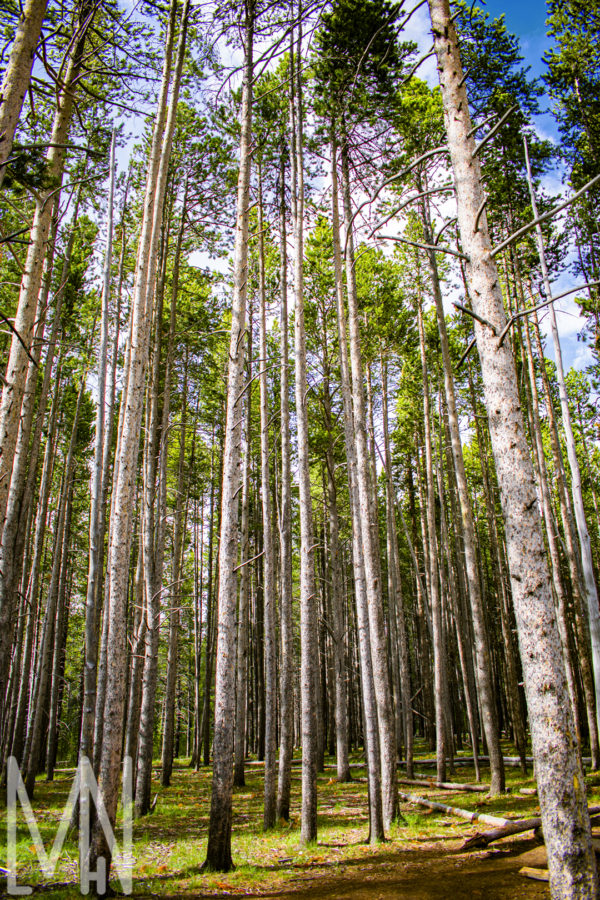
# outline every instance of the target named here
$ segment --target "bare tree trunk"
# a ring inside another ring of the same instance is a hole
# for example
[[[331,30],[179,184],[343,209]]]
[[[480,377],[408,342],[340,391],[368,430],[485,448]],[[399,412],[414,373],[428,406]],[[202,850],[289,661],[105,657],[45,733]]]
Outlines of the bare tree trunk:
[[[295,384],[298,453],[298,479],[300,503],[300,626],[301,648],[300,673],[302,724],[302,790],[301,841],[306,844],[317,839],[317,721],[315,685],[318,662],[317,601],[314,567],[314,532],[310,476],[307,402],[308,383],[307,376],[303,272],[304,232],[303,109],[301,85],[301,66],[302,32],[299,24],[297,38],[297,53],[290,58],[292,73],[291,115],[294,140],[292,150],[292,194],[294,230],[294,272],[295,318],[294,322]],[[301,23],[301,2],[297,15]]]
[[[413,759],[413,719],[411,697],[410,662],[406,630],[404,603],[401,586],[398,552],[395,493],[392,477],[389,431],[387,365],[382,356],[381,362],[382,378],[382,408],[387,505],[388,545],[389,615],[396,618],[397,628],[402,719],[407,777],[414,778]]]
[[[488,637],[486,628],[478,567],[474,523],[464,464],[447,332],[435,252],[429,249],[428,256],[440,338],[444,373],[444,382],[453,461],[461,515],[460,526],[464,544],[465,563],[475,642],[476,675],[479,701],[481,706],[482,720],[490,761],[490,794],[504,793],[505,784],[504,769],[500,744]],[[434,245],[428,206],[425,198],[422,205],[425,239],[426,243]]]
[[[337,164],[337,146],[333,134],[331,138],[332,208],[332,224],[337,317],[339,343],[341,384],[344,415],[344,430],[352,526],[354,587],[361,677],[360,681],[364,714],[364,738],[367,767],[369,806],[369,839],[372,844],[385,839],[383,812],[381,774],[381,761],[377,707],[371,650],[371,643],[363,558],[360,519],[356,482],[356,453],[353,409],[343,284],[341,256]]]
[[[294,670],[294,651],[292,605],[292,547],[290,433],[289,392],[289,333],[287,287],[288,270],[287,259],[287,241],[285,191],[285,163],[282,157],[280,174],[281,204],[280,214],[281,300],[280,327],[281,336],[280,393],[281,427],[281,501],[279,534],[280,542],[280,619],[281,653],[280,678],[280,725],[277,818],[289,821],[291,781],[291,764],[293,752],[294,724],[293,720],[294,702],[293,674]]]
[[[445,663],[445,651],[442,618],[442,609],[438,571],[438,553],[435,514],[435,493],[431,428],[431,416],[428,373],[421,301],[420,297],[417,303],[417,312],[423,383],[423,407],[426,497],[426,546],[428,551],[429,569],[429,592],[431,608],[434,664],[434,687],[436,742],[437,776],[438,781],[446,781],[446,757],[447,753],[446,740],[445,705],[444,701],[446,680]]]
[[[326,342],[327,328],[324,311],[323,316],[323,400],[325,427],[327,431],[328,439],[325,457],[326,479],[324,486],[325,503],[329,522],[329,545],[327,554],[331,581],[330,593],[331,601],[333,676],[335,700],[335,726],[337,777],[337,782],[347,782],[351,780],[349,764],[347,696],[345,648],[344,613],[342,586],[342,566],[339,533],[339,522],[337,492],[335,473],[333,418],[331,404],[330,373]]]
[[[360,342],[359,318],[355,275],[348,151],[346,142],[342,146],[342,175],[344,215],[347,242],[346,259],[346,276],[350,346],[353,409],[354,413],[354,438],[356,446],[356,488],[360,519],[369,620],[369,629],[377,711],[381,760],[383,817],[384,828],[388,829],[397,816],[398,810],[396,772],[397,756],[392,699],[388,667],[388,654],[384,623],[379,558],[379,548],[374,539],[374,506],[371,491],[370,462],[368,453],[363,369]]]
[[[23,675],[21,682],[11,749],[11,753],[21,762],[25,743],[25,729],[28,710],[32,706],[33,696],[31,689],[33,684],[32,659],[34,652],[35,626],[39,603],[39,591],[41,568],[48,514],[48,507],[52,483],[52,477],[55,455],[55,448],[61,377],[61,359],[59,358],[55,379],[55,390],[49,417],[47,438],[37,503],[32,558],[26,593],[29,609],[29,616],[23,653],[22,667]]]
[[[592,666],[589,627],[584,605],[584,594],[580,569],[581,560],[578,554],[577,541],[564,469],[562,453],[541,340],[538,317],[536,312],[533,316],[536,347],[540,365],[554,465],[565,544],[573,595],[573,614],[579,658],[579,665],[586,704],[586,710],[593,770],[600,768],[600,746],[596,713],[594,675]]]
[[[56,614],[59,595],[59,584],[68,502],[75,461],[74,454],[82,400],[85,388],[85,375],[81,383],[68,450],[65,460],[61,497],[57,519],[54,546],[54,554],[48,592],[42,637],[39,654],[35,693],[35,699],[28,737],[28,750],[25,762],[26,768],[25,783],[29,798],[34,796],[35,780],[39,766],[43,732],[44,703],[50,684],[53,654]]]
[[[114,191],[116,173],[115,152],[116,133],[113,129],[110,154],[110,173],[107,208],[107,229],[103,276],[100,337],[98,360],[98,403],[96,413],[94,457],[91,482],[89,532],[89,557],[85,612],[85,640],[84,691],[80,746],[80,755],[89,758],[92,754],[96,689],[96,681],[98,641],[98,629],[97,625],[100,558],[101,554],[99,540],[102,533],[101,524],[103,458],[106,404],[106,384],[108,352],[109,303],[112,259]]]
[[[268,830],[276,825],[276,639],[275,616],[274,553],[272,524],[269,449],[269,431],[267,324],[262,193],[262,171],[259,163],[258,172],[258,220],[259,242],[259,326],[260,340],[259,344],[261,456],[261,498],[263,533],[263,558],[264,651],[265,693],[265,760],[263,829]]]
[[[111,651],[107,664],[106,693],[103,712],[103,732],[100,762],[100,784],[109,821],[114,826],[118,795],[126,681],[126,665],[125,618],[131,538],[132,514],[137,472],[136,460],[138,454],[144,395],[144,387],[150,338],[149,329],[159,234],[163,216],[164,197],[174,128],[179,88],[185,53],[189,5],[185,0],[181,17],[181,25],[171,97],[167,114],[167,102],[176,11],[172,8],[166,43],[165,62],[149,160],[141,233],[139,242],[132,302],[130,342],[127,381],[122,400],[124,411],[115,459],[115,480],[113,491],[109,537],[108,582],[108,604],[104,615],[108,617],[108,641]],[[110,869],[111,852],[100,824],[95,821],[88,860],[89,871],[96,871],[98,858],[104,858],[107,880]]]
[[[0,187],[2,186],[13,145],[14,136],[18,123],[25,94],[29,87],[35,52],[40,36],[48,0],[28,0],[21,10],[7,67],[4,73],[0,90]]]
[[[69,550],[71,535],[71,527],[73,500],[73,478],[71,478],[67,489],[65,521],[63,532],[62,545],[60,549],[60,563],[57,595],[57,607],[55,627],[50,696],[50,703],[48,713],[48,727],[46,757],[46,781],[53,781],[58,747],[58,732],[60,708],[60,702],[64,672],[66,642],[69,620],[66,591]]]
[[[137,749],[138,745],[142,678],[147,626],[144,599],[143,560],[143,552],[142,541],[140,536],[133,594],[133,628],[131,654],[131,661],[125,733],[124,755],[131,757],[134,772],[137,768]]]
[[[596,877],[582,771],[575,740],[544,547],[536,500],[533,470],[525,435],[513,357],[507,344],[499,345],[499,336],[506,324],[497,269],[492,257],[485,212],[481,213],[483,193],[459,51],[448,0],[429,0],[448,140],[457,194],[459,227],[474,311],[493,328],[475,320],[475,331],[481,364],[486,405],[505,521],[509,565],[528,705],[544,834],[548,852],[552,896],[559,898],[593,897],[596,893]]]
[[[184,500],[183,493],[187,405],[187,355],[183,384],[176,502],[173,547],[172,588],[170,593],[171,601],[167,661],[167,668],[164,704],[165,709],[161,769],[161,784],[169,787],[173,762],[176,688],[177,678],[181,591],[180,579],[182,560]],[[163,490],[166,496],[166,467],[168,455],[168,441],[167,437],[171,387],[173,376],[180,262],[185,225],[188,186],[186,178],[182,203],[180,224],[175,251],[172,281],[167,370],[165,380],[163,406],[163,449]],[[166,517],[166,507],[162,512]]]
[[[164,367],[164,394],[159,426],[159,394],[163,315],[164,284],[166,275],[169,224],[164,227],[162,250],[161,271],[156,290],[155,332],[152,370],[148,392],[144,452],[142,519],[145,606],[147,623],[138,745],[138,754],[135,790],[135,812],[138,817],[148,814],[150,808],[155,716],[161,602],[163,590],[163,573],[166,503],[166,468],[168,444],[168,427],[174,319],[172,314],[168,340],[169,344]]]
[[[527,748],[526,723],[522,714],[522,704],[519,689],[519,685],[517,649],[515,645],[511,598],[508,591],[508,575],[501,546],[501,540],[496,519],[496,496],[490,481],[488,461],[487,441],[482,433],[471,369],[469,364],[468,369],[469,388],[482,471],[482,478],[488,528],[495,562],[494,569],[495,579],[499,601],[502,634],[505,645],[505,656],[507,675],[507,683],[508,705],[511,718],[516,746],[519,754],[523,774],[527,773],[527,762],[526,758]]]
[[[595,687],[597,725],[600,732],[600,607],[594,573],[590,539],[583,502],[580,468],[577,457],[566,388],[560,341],[558,333],[554,304],[550,303],[549,309],[561,410],[561,414],[571,478],[571,486],[576,523],[579,541],[588,613]],[[536,230],[539,257],[546,296],[550,300],[552,293],[545,255],[542,228],[538,223]],[[538,216],[536,198],[532,180],[526,138],[524,140],[530,195],[534,219]]]
[[[238,613],[236,659],[236,718],[234,742],[234,786],[245,786],[245,771],[248,683],[249,620],[250,574],[249,508],[250,493],[252,383],[252,338],[253,326],[252,304],[250,300],[248,317],[247,354],[247,387],[245,401],[245,452],[243,464],[241,522],[240,533],[240,551],[242,568],[239,581]]]
[[[555,530],[556,526],[552,507],[539,413],[539,400],[534,362],[528,323],[526,322],[523,330],[525,335],[524,348],[529,378],[531,405],[530,411],[531,419],[531,429],[535,452],[536,468],[550,561],[550,568],[556,603],[557,624],[561,641],[567,687],[570,699],[577,740],[581,745],[581,733],[579,719],[578,694],[569,639],[569,623],[566,592],[562,581],[560,554]]]
[[[178,648],[180,626],[181,580],[184,519],[184,478],[187,405],[187,357],[182,394],[182,407],[180,427],[180,444],[178,465],[177,488],[173,545],[172,583],[165,695],[164,702],[165,708],[161,771],[161,783],[165,788],[170,785],[174,754],[175,708],[179,647]],[[174,278],[174,288],[172,298],[173,309],[175,307],[176,288]]]
[[[243,383],[247,272],[252,104],[254,9],[253,0],[246,0],[244,20],[244,68],[240,122],[241,128],[234,258],[234,275],[231,336],[229,353],[227,395],[222,475],[221,524],[219,556],[218,623],[212,793],[207,853],[205,870],[228,871],[232,868],[231,841],[235,712],[235,673],[233,664],[235,645],[235,621],[237,586],[236,566],[238,555],[238,491],[240,478],[241,398]]]
[[[17,334],[13,334],[0,405],[0,523],[3,530],[19,424],[28,363],[28,352],[31,342],[49,231],[52,218],[56,183],[61,183],[66,153],[65,147],[71,121],[76,85],[80,74],[87,31],[97,8],[91,0],[84,0],[78,10],[75,39],[70,44],[69,58],[66,65],[63,84],[54,118],[49,148],[46,157],[48,178],[53,185],[39,192],[36,204],[14,326]],[[2,663],[0,659],[0,697],[4,697]],[[4,626],[0,609],[0,623]]]

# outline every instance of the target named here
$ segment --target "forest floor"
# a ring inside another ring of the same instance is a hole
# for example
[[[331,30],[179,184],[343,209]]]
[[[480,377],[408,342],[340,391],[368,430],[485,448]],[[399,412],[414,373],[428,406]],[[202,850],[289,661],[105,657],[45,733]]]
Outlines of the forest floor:
[[[545,867],[545,849],[531,832],[494,843],[485,850],[460,850],[466,837],[490,827],[404,803],[400,805],[405,822],[393,826],[388,842],[374,846],[366,843],[368,831],[366,771],[355,764],[351,784],[337,784],[334,766],[319,774],[319,834],[317,844],[303,848],[299,843],[300,793],[300,767],[293,767],[291,822],[265,835],[262,830],[262,767],[254,762],[247,766],[246,787],[235,789],[232,849],[236,869],[226,875],[202,873],[209,817],[211,769],[192,770],[180,759],[174,770],[171,788],[161,789],[157,778],[152,790],[158,797],[154,814],[133,823],[133,895],[137,898],[205,898],[246,897],[330,900],[372,900],[404,897],[413,900],[436,900],[440,898],[482,898],[496,900],[549,897],[548,884],[523,877],[521,867]],[[36,895],[58,899],[79,897],[76,835],[67,839],[52,883],[45,883],[22,812],[18,814],[17,876],[19,885],[32,885]],[[490,800],[482,794],[408,786],[400,788],[448,805],[513,819],[527,818],[538,814],[537,796],[520,794],[518,789],[536,784],[517,769],[507,769],[508,794]],[[38,780],[33,806],[41,835],[48,852],[74,777],[74,769],[58,770],[53,783]],[[600,773],[587,777],[589,803],[600,802]],[[472,768],[460,766],[451,781],[474,782]],[[433,778],[433,768],[420,768],[416,759],[417,777]],[[5,845],[0,848],[0,866],[5,867]],[[115,837],[121,842],[120,826]]]

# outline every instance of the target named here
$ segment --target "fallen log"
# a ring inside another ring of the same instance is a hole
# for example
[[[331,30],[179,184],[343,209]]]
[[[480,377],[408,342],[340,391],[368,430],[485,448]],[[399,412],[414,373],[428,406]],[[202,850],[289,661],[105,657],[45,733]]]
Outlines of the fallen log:
[[[468,757],[456,756],[452,761],[455,766],[459,766],[466,765],[470,766],[474,765],[474,760],[472,756]],[[424,759],[414,758],[413,763],[416,766],[433,766],[438,764],[436,758],[428,758]],[[521,757],[508,757],[503,757],[504,765],[510,767],[521,767]],[[479,756],[478,760],[480,764],[489,765],[489,756]],[[584,757],[582,760],[583,765],[587,766],[591,766],[591,757]],[[533,765],[534,761],[534,757],[528,756],[526,760],[527,765]],[[403,761],[398,763],[398,766],[404,766],[407,764]],[[450,763],[450,758],[446,761]]]
[[[460,848],[461,850],[486,847],[491,843],[502,838],[524,832],[541,827],[541,817],[538,816],[533,818],[521,820],[506,820],[506,824],[493,829],[487,832],[477,833],[466,840]],[[587,809],[590,815],[600,812],[600,806],[594,806]]]
[[[431,779],[404,779],[402,778],[397,780],[399,784],[433,788],[448,790],[466,791],[484,793],[489,791],[489,786],[481,784],[467,783],[442,782]]]
[[[548,869],[539,869],[525,866],[519,870],[519,874],[531,879],[545,882],[549,882],[549,874]]]
[[[418,795],[398,792],[398,796],[400,800],[422,806],[437,811],[467,819],[470,822],[480,821],[485,824],[498,826],[499,828],[508,826],[512,823],[509,819],[491,816],[486,814],[449,806],[417,796]]]

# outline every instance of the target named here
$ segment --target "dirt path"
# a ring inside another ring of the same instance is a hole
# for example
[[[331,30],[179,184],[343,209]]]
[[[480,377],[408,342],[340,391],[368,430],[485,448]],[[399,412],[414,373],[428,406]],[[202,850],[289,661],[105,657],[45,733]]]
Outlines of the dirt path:
[[[395,897],[410,900],[460,900],[474,898],[485,900],[528,900],[532,898],[550,898],[549,889],[546,883],[531,880],[519,874],[521,866],[543,866],[543,848],[534,848],[531,841],[521,840],[507,844],[501,849],[472,853],[457,853],[440,846],[396,852],[377,857],[377,861],[357,860],[338,867],[335,876],[321,871],[317,877],[305,874],[299,875],[294,886],[276,893],[249,892],[234,895],[272,900],[276,898],[323,900],[390,900]],[[233,897],[232,892],[179,894],[168,897],[161,893],[161,900],[213,898]]]

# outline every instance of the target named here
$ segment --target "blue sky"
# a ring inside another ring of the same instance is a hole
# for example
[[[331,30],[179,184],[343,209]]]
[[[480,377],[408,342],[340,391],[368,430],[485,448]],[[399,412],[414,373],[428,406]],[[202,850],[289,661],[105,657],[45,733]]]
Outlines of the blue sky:
[[[542,59],[544,51],[551,46],[552,40],[546,36],[547,7],[545,0],[487,0],[486,4],[478,3],[494,19],[504,13],[507,30],[518,36],[525,61],[531,68],[531,74],[539,78],[547,71]],[[564,361],[567,367],[585,368],[591,361],[590,349],[576,338],[584,323],[571,297],[570,298],[556,304]],[[542,136],[558,141],[556,122],[550,112],[548,98],[542,97],[539,102],[545,112],[536,119],[536,126]],[[557,170],[544,180],[544,185],[548,191],[557,192],[560,188],[561,172]],[[557,291],[566,289],[575,284],[573,275],[567,270],[557,280]],[[547,341],[546,350],[549,356],[554,357],[551,341]],[[543,327],[549,324],[543,320]]]

